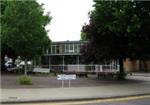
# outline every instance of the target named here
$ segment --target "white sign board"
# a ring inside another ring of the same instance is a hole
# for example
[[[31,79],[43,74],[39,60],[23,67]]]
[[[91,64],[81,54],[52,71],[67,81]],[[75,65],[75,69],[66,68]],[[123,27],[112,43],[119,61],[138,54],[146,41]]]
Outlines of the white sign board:
[[[76,75],[74,74],[69,74],[71,75],[67,74],[69,75],[63,74],[59,75],[57,75],[57,80],[75,80],[76,79]]]

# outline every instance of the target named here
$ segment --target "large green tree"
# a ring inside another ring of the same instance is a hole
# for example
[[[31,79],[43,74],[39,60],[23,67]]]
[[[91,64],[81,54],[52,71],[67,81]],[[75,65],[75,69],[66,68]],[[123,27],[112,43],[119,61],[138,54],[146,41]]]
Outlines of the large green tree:
[[[122,79],[124,78],[123,61],[123,60],[127,58],[138,59],[148,59],[150,54],[150,34],[149,36],[150,29],[150,25],[149,27],[150,22],[149,17],[150,19],[150,2],[134,1],[106,1],[94,0],[95,4],[94,5],[95,9],[90,13],[90,23],[83,26],[82,30],[85,34],[86,32],[86,36],[89,40],[89,43],[87,47],[87,50],[84,51],[85,61],[99,63],[105,60],[109,61],[114,60],[119,60],[120,68],[120,74],[119,78]]]
[[[45,28],[46,25],[50,23],[51,18],[49,15],[49,13],[45,15],[44,14],[43,10],[42,5],[39,5],[35,0],[29,1],[22,1],[15,0],[11,1],[8,1],[8,3],[3,14],[2,21],[3,25],[2,23],[3,30],[2,28],[2,40],[4,40],[6,45],[14,50],[17,55],[21,56],[22,59],[25,60],[25,64],[26,66],[27,64],[27,60],[30,60],[34,58],[35,56],[40,55],[44,52],[49,45],[50,44],[50,40],[48,36],[47,37],[47,32]],[[26,73],[27,75],[27,69],[25,65],[25,75]]]
[[[13,58],[13,60],[18,56],[16,55],[14,50],[5,43],[5,40],[2,39],[4,39],[3,36],[4,38],[3,34],[4,36],[3,32],[5,31],[1,31],[4,29],[5,25],[4,26],[4,21],[2,21],[4,16],[4,12],[6,8],[8,5],[8,1],[6,0],[4,2],[4,0],[0,2],[0,14],[1,14],[0,18],[1,22],[0,21],[1,25],[0,23],[0,31],[1,29],[0,33],[1,32],[0,36],[1,42],[1,70],[2,72],[6,72],[6,67],[5,69],[4,62],[5,64],[4,58],[6,55],[11,58]]]

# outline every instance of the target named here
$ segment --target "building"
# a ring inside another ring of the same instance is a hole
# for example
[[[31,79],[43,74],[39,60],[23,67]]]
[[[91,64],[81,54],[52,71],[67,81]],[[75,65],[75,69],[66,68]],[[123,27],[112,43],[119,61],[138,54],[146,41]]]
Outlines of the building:
[[[104,68],[108,68],[112,70],[112,68],[116,68],[114,69],[118,70],[118,64],[117,62],[113,62],[113,64],[107,65],[103,65],[102,67],[98,66],[95,63],[94,67],[93,65],[86,65],[82,63],[82,58],[81,49],[85,46],[86,46],[88,42],[86,41],[60,41],[58,42],[52,42],[51,46],[50,47],[47,51],[47,52],[42,58],[42,67],[58,70],[65,70],[67,69],[72,70],[77,70],[86,69],[91,70],[95,69],[96,71],[96,67],[104,69]],[[124,62],[124,70],[125,68],[126,72],[137,71],[144,71],[144,64],[142,63],[138,60],[131,61],[130,59],[126,59]],[[146,63],[148,71],[150,71],[150,61],[147,61]],[[106,66],[108,67],[105,67]]]
[[[150,72],[150,60],[140,61],[142,60],[132,60],[129,58],[127,58],[124,62],[124,68],[126,71],[127,72]]]
[[[42,58],[42,65],[43,67],[47,67],[51,68],[57,65],[57,67],[60,66],[59,68],[66,69],[62,67],[65,67],[65,65],[75,65],[79,64],[77,65],[81,64],[82,60],[81,52],[81,48],[85,46],[87,43],[87,41],[60,41],[58,42],[53,42],[47,52]]]
[[[81,53],[81,49],[82,49],[86,46],[88,42],[86,41],[60,41],[58,42],[53,42],[47,52],[42,58],[42,67],[49,68],[53,71],[60,71],[73,73],[80,74],[98,73],[111,72],[117,72],[119,71],[117,63],[116,63],[109,65],[90,64],[89,65],[83,64],[82,54]]]

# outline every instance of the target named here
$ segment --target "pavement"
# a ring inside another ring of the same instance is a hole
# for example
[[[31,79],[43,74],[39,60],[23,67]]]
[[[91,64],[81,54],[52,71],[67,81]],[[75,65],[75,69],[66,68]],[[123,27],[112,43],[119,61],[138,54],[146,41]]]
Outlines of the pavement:
[[[150,73],[143,73],[135,72],[131,74],[134,76],[139,76],[150,77]]]
[[[139,83],[129,84],[122,84],[106,85],[87,87],[75,87],[53,88],[31,88],[25,89],[27,88],[19,89],[0,89],[1,95],[0,99],[1,103],[11,103],[30,102],[37,102],[54,101],[58,101],[77,100],[81,100],[103,98],[110,98],[119,97],[132,96],[139,95],[150,94],[150,77],[145,77],[145,76],[143,77],[145,81]],[[141,79],[141,74],[140,77]],[[133,77],[134,79],[134,76]]]

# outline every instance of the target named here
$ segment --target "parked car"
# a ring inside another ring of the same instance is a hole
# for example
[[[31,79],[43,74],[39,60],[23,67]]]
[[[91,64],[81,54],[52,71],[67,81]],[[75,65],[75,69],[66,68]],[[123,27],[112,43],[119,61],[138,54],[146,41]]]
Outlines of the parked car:
[[[15,70],[19,68],[23,69],[25,65],[25,63],[26,62],[22,61],[20,63],[13,65],[13,62],[11,61],[7,61],[5,64],[6,69],[9,71],[11,71]],[[33,62],[29,61],[28,60],[27,65],[31,65],[32,63]]]
[[[6,68],[8,68],[12,67],[12,62],[6,62],[5,65]]]
[[[5,66],[8,71],[12,71],[11,67],[12,69],[13,67],[13,62],[9,61],[8,60],[5,64]]]

